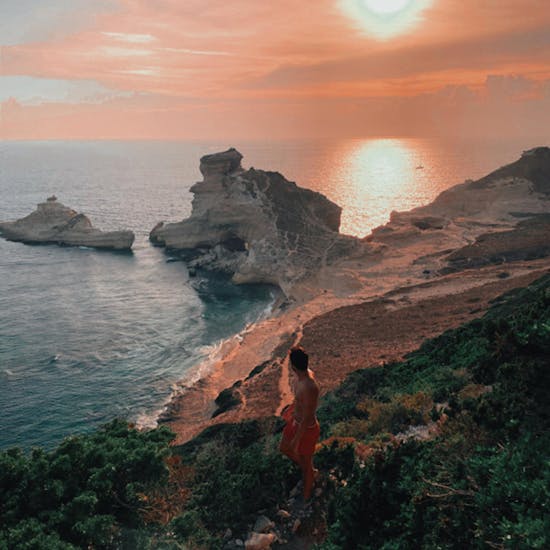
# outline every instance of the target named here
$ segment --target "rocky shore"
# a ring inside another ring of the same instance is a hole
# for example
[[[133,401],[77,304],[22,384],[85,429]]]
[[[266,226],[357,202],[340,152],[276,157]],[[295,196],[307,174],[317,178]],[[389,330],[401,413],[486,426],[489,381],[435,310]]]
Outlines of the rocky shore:
[[[329,262],[319,262],[296,278],[285,277],[286,293],[292,298],[270,318],[252,327],[239,341],[228,344],[221,359],[213,367],[208,375],[192,387],[182,386],[159,420],[176,432],[178,444],[188,440],[209,425],[277,414],[291,398],[285,357],[289,346],[299,342],[309,350],[323,393],[335,387],[350,372],[358,368],[398,360],[417,347],[426,339],[482,315],[495,297],[509,290],[527,285],[550,270],[550,250],[547,245],[550,208],[550,148],[542,147],[524,153],[520,159],[476,181],[468,181],[444,192],[429,205],[403,213],[393,213],[389,222],[358,243],[354,240],[351,255],[343,254]],[[220,171],[221,159],[211,156],[204,165],[205,183],[209,177],[209,162],[215,167],[218,189],[210,199],[212,205],[229,173],[232,182],[241,177],[240,158]],[[182,224],[193,224],[193,215]],[[290,264],[283,263],[279,273]]]
[[[8,240],[30,244],[54,244],[70,246],[83,246],[101,249],[124,250],[130,250],[135,237],[133,232],[127,231],[104,232],[94,227],[87,216],[64,205],[53,195],[45,202],[38,204],[36,210],[27,216],[16,221],[0,223],[0,235]]]

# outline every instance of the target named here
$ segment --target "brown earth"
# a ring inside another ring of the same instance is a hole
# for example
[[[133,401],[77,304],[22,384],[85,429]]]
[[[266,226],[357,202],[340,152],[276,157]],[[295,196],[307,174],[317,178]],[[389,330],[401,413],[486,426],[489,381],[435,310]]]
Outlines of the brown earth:
[[[315,373],[324,393],[338,386],[348,373],[358,369],[401,360],[405,355],[418,348],[424,340],[434,337],[449,329],[455,328],[475,318],[482,316],[496,297],[513,289],[526,286],[550,270],[546,268],[513,278],[497,278],[503,270],[494,270],[495,280],[462,292],[422,300],[412,305],[407,305],[407,293],[394,300],[390,297],[376,301],[337,309],[314,319],[304,326],[301,344],[309,353]]]

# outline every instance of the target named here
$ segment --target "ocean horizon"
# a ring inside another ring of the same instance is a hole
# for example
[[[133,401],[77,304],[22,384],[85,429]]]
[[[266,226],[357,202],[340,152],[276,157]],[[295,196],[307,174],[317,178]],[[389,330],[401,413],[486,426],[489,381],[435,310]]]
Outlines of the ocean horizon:
[[[26,215],[53,193],[62,203],[88,215],[95,226],[103,230],[130,229],[137,234],[132,254],[53,246],[30,246],[0,240],[0,447],[52,447],[67,435],[86,432],[118,416],[141,425],[152,425],[173,391],[201,376],[197,368],[216,355],[222,342],[269,313],[277,291],[266,285],[235,286],[224,277],[202,274],[191,278],[184,263],[148,243],[148,233],[158,221],[178,221],[190,215],[192,194],[188,190],[200,178],[199,157],[234,146],[244,155],[243,166],[281,172],[288,180],[322,193],[342,207],[341,232],[361,237],[388,220],[392,210],[404,211],[430,202],[442,191],[467,179],[475,179],[518,158],[523,150],[542,144],[523,140],[459,141],[424,139],[371,138],[344,140],[292,140],[238,142],[118,141],[78,141],[0,142],[0,221],[10,221]]]

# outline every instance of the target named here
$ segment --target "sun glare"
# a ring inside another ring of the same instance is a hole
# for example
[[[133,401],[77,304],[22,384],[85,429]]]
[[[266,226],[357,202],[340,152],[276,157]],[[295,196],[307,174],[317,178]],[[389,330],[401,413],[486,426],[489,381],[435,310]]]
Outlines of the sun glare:
[[[335,182],[335,187],[327,194],[343,208],[341,228],[341,232],[361,237],[367,235],[373,228],[386,223],[388,219],[388,213],[393,210],[407,210],[426,203],[435,193],[429,181],[428,170],[421,170],[416,167],[429,162],[430,150],[422,140],[387,138],[382,139],[351,140],[338,150],[336,157],[330,158],[327,181]]]
[[[381,40],[386,40],[408,31],[421,21],[421,14],[432,2],[432,0],[340,0],[340,6],[343,12],[349,17],[367,34]]]
[[[406,8],[409,3],[411,3],[411,0],[363,0],[363,2],[368,9],[375,13],[380,14],[395,14]]]

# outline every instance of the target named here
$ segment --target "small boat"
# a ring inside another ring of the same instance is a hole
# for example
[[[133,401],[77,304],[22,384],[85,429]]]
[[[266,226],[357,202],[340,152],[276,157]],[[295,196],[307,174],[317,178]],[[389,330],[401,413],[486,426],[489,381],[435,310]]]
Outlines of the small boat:
[[[422,165],[417,165],[416,168],[418,170],[424,169],[424,166]]]

